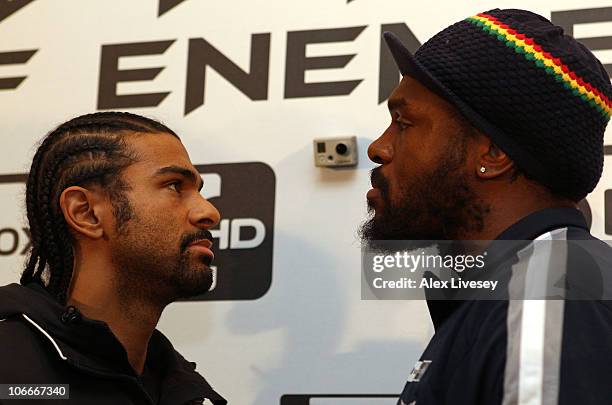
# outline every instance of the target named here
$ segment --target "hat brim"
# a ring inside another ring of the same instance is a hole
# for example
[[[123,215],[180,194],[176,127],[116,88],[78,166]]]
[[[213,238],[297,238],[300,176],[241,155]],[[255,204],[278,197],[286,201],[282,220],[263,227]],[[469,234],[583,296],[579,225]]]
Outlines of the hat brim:
[[[458,97],[455,93],[443,84],[430,73],[414,56],[402,43],[398,37],[391,32],[384,32],[383,36],[399,70],[402,76],[410,76],[438,95],[443,98],[459,110],[471,124],[484,132],[493,136],[492,132],[498,132],[498,129],[492,125]]]
[[[391,32],[384,32],[383,37],[400,72],[403,76],[407,75],[415,79],[445,99],[449,99],[456,98],[449,89],[444,86],[434,77],[419,63],[411,52],[405,47],[397,36]]]

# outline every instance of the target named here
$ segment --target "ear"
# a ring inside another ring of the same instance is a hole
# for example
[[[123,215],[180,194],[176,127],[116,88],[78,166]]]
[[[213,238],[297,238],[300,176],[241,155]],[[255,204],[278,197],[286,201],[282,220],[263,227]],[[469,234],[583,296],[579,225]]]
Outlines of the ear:
[[[491,179],[511,172],[514,167],[514,163],[505,152],[496,145],[486,136],[486,142],[480,145],[480,155],[478,160],[477,158],[477,166],[475,169],[478,177],[482,179]]]
[[[63,190],[60,196],[60,207],[65,219],[72,231],[78,235],[93,239],[98,239],[104,237],[103,219],[106,209],[105,205],[108,204],[103,197],[100,192],[94,189],[88,189],[78,186],[72,186]]]

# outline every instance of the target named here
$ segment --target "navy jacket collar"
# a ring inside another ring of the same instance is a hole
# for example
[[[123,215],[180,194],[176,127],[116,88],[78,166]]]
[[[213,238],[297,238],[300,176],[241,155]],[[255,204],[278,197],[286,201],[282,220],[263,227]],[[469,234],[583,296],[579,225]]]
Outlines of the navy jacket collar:
[[[570,208],[548,208],[540,210],[528,215],[509,227],[498,236],[495,240],[531,240],[544,233],[554,229],[569,226],[580,227],[589,230],[583,214],[578,209]]]
[[[515,223],[499,234],[495,240],[517,241],[518,242],[532,240],[542,234],[557,228],[572,226],[582,228],[588,231],[588,226],[582,212],[577,209],[571,208],[547,208],[532,213],[526,216]],[[442,324],[463,302],[455,300],[435,300],[427,299],[428,308],[436,331]],[[490,256],[488,262],[493,265],[504,257],[516,251],[516,249],[506,251],[493,253],[497,258]]]

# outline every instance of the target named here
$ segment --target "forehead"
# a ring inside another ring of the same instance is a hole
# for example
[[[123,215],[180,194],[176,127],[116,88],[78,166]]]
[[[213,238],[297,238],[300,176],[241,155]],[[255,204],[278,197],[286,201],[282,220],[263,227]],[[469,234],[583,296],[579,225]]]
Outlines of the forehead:
[[[437,114],[451,114],[455,108],[444,99],[426,87],[418,81],[410,76],[406,75],[402,79],[398,86],[394,90],[389,98],[388,102],[389,110],[400,109],[408,109],[417,112]]]
[[[136,162],[131,166],[145,170],[156,170],[162,167],[175,165],[189,168],[193,168],[190,158],[185,148],[179,139],[172,135],[165,133],[156,133],[150,134],[137,134],[133,136],[128,136],[125,138],[128,146],[136,156]]]

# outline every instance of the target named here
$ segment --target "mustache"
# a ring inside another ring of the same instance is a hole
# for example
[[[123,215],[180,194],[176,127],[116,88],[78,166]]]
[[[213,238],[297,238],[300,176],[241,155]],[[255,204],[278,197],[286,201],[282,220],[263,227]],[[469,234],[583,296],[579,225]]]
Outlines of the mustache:
[[[375,188],[379,189],[383,197],[388,197],[389,184],[387,180],[384,176],[381,171],[381,166],[371,169],[370,176],[371,185]]]
[[[200,230],[194,233],[188,234],[183,236],[181,242],[181,252],[184,252],[190,244],[198,240],[207,239],[212,243],[213,241],[213,237],[210,231],[206,230]]]

